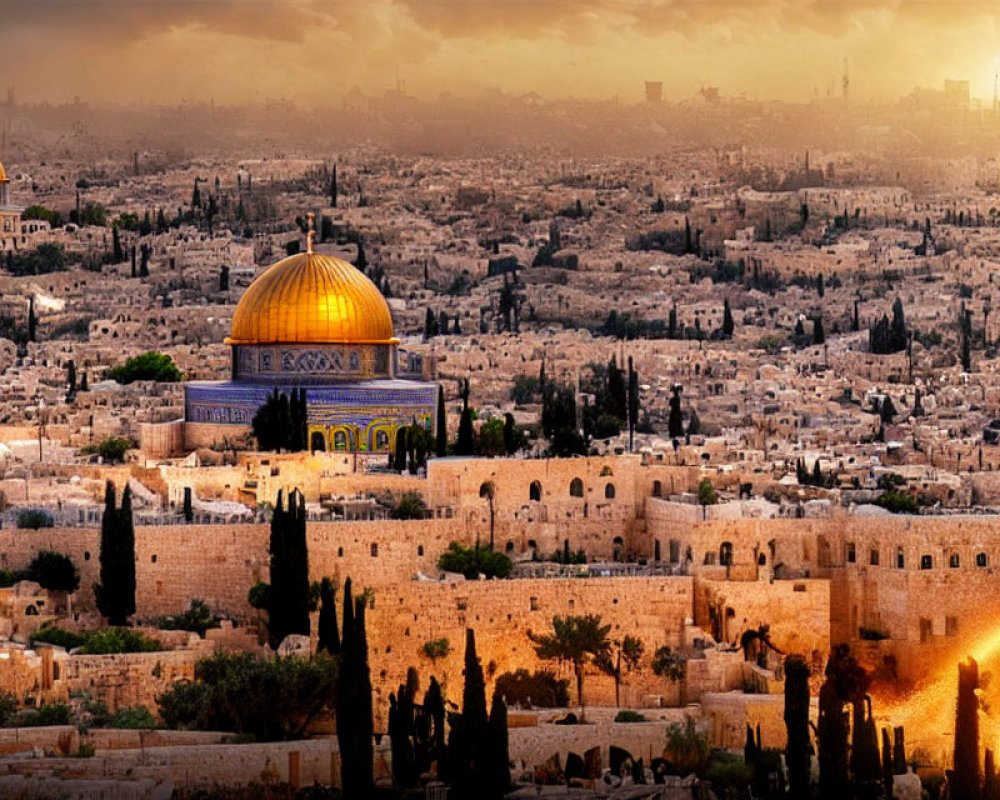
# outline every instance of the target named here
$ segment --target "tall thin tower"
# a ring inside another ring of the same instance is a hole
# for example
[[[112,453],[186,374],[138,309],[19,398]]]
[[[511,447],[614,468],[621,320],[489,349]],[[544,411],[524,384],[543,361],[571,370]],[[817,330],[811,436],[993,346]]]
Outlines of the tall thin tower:
[[[850,82],[849,78],[847,57],[844,57],[844,64],[842,82],[842,95],[843,101],[846,105],[849,100],[849,86]]]

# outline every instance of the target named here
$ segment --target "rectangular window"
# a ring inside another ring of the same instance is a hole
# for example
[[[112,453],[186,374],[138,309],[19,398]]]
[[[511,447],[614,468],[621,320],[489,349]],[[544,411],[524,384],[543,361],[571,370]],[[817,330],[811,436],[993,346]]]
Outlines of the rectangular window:
[[[945,635],[951,637],[957,636],[958,631],[958,619],[954,616],[947,616],[945,619]]]
[[[852,542],[847,545],[846,555],[846,559],[848,563],[856,563],[856,551],[855,546]]]
[[[872,549],[870,552],[870,566],[879,566],[879,551],[876,549]]]

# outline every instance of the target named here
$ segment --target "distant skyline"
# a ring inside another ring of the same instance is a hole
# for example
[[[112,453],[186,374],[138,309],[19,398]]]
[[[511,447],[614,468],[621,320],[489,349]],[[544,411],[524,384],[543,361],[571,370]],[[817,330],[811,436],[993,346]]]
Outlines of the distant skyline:
[[[844,60],[848,62],[851,99],[860,102],[895,98],[918,86],[939,89],[946,78],[970,80],[973,97],[992,99],[994,73],[1000,66],[1000,11],[994,2],[970,0],[961,4],[897,0],[651,0],[307,0],[5,0],[0,6],[0,80],[26,101],[67,101],[76,96],[95,102],[175,103],[183,100],[239,103],[284,97],[305,105],[335,103],[355,85],[368,95],[396,86],[397,71],[408,93],[430,99],[445,91],[467,95],[490,87],[511,93],[536,92],[546,97],[619,98],[627,102],[641,101],[644,80],[663,81],[666,101],[692,97],[701,86],[717,85],[723,95],[799,101],[840,94]]]

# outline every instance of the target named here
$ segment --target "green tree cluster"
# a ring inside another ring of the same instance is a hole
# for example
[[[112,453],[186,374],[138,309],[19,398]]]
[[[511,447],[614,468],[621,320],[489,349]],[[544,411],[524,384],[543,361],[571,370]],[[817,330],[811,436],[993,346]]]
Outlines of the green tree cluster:
[[[576,679],[577,701],[581,708],[581,718],[583,718],[585,705],[583,692],[584,676],[588,665],[594,661],[604,659],[610,646],[608,635],[612,626],[603,624],[600,615],[588,614],[580,616],[552,617],[552,634],[534,634],[529,631],[529,638],[534,642],[536,654],[541,660],[553,660],[571,665]]]
[[[65,254],[62,245],[57,243],[41,243],[34,250],[20,253],[8,250],[5,266],[7,271],[15,276],[42,275],[66,270],[67,266]]]
[[[337,691],[338,670],[336,660],[321,655],[312,661],[294,657],[266,659],[252,654],[219,653],[198,662],[195,668],[195,681],[191,683],[176,683],[157,699],[160,716],[169,728],[196,730],[221,730],[254,737],[261,742],[301,738],[308,724],[321,712],[332,708]]]
[[[27,578],[38,583],[46,590],[52,591],[75,592],[79,586],[80,580],[79,573],[74,563],[70,557],[64,554],[52,551],[43,550],[38,552],[29,564],[27,570]]]
[[[291,396],[279,391],[276,386],[257,411],[251,422],[251,428],[261,450],[279,452],[283,449],[289,452],[300,452],[308,449],[308,409],[305,389],[292,388]]]
[[[107,378],[124,385],[137,381],[178,382],[182,380],[182,375],[170,356],[155,351],[151,351],[138,356],[128,358],[124,364],[114,367],[108,371]]]
[[[454,572],[463,574],[467,579],[474,580],[481,574],[489,578],[508,578],[514,565],[506,555],[494,551],[486,547],[480,547],[466,548],[456,542],[452,542],[448,550],[441,554],[437,563],[438,568],[446,572]]]
[[[557,678],[554,672],[547,670],[537,670],[530,674],[524,667],[515,671],[503,673],[497,679],[495,689],[504,699],[508,705],[514,704],[527,708],[562,708],[569,705],[568,680]]]

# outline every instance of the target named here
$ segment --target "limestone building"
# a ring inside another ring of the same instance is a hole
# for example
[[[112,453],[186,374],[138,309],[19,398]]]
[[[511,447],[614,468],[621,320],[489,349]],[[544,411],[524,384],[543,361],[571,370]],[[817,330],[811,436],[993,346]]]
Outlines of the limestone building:
[[[350,263],[313,251],[311,232],[307,252],[288,257],[267,268],[249,287],[236,307],[227,343],[232,349],[231,380],[218,382],[190,382],[185,385],[185,439],[189,445],[202,445],[233,435],[237,426],[247,427],[274,387],[289,394],[294,387],[306,390],[310,449],[386,453],[394,448],[397,428],[416,422],[431,430],[434,426],[438,387],[429,381],[430,367],[420,356],[399,350],[388,303],[373,283]]]
[[[17,249],[22,242],[21,208],[11,204],[9,196],[9,179],[2,164],[0,164],[0,251],[9,251]]]

